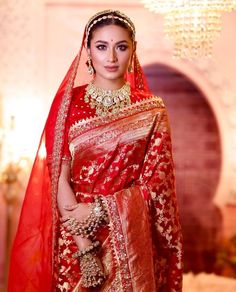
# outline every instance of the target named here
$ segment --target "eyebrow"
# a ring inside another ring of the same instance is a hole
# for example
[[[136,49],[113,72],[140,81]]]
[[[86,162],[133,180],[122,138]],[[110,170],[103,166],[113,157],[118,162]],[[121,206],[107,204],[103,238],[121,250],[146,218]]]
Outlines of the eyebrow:
[[[100,43],[104,44],[108,44],[108,42],[107,41],[99,40],[95,42],[95,44]],[[120,41],[114,44],[117,44],[115,45],[122,43],[128,43],[128,41],[127,40],[123,40],[121,41]]]

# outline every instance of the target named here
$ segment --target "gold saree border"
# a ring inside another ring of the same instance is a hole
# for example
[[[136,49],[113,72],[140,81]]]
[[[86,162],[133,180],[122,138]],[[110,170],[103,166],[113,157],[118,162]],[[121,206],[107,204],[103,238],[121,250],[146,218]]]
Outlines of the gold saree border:
[[[129,134],[126,135],[128,140],[132,141],[133,137],[137,136],[137,131],[141,132],[145,132],[140,136],[142,136],[146,135],[146,131],[150,131],[150,125],[154,124],[153,123],[154,116],[152,115],[142,119],[138,119],[129,123],[125,123],[103,132],[97,135],[94,135],[95,128],[94,131],[91,129],[92,133],[88,135],[85,133],[88,137],[87,141],[82,138],[82,142],[81,140],[82,134],[78,137],[74,138],[75,139],[70,142],[70,149],[72,157],[72,164],[74,159],[75,150],[79,145],[79,150],[76,150],[80,152],[94,145],[98,146],[99,145],[105,143],[110,140],[119,135],[125,132]],[[155,113],[156,115],[159,113]]]
[[[73,86],[76,72],[79,62],[80,58],[80,54],[78,54],[72,69],[72,72],[69,78],[68,83],[66,86],[65,93],[63,94],[56,120],[55,129],[53,148],[52,155],[51,160],[52,158],[51,182],[52,188],[51,186],[52,204],[52,275],[54,275],[54,270],[56,251],[55,249],[56,245],[56,224],[58,219],[56,198],[58,189],[58,182],[60,171],[61,162],[61,158],[63,143],[63,138],[65,126],[66,115],[69,109],[71,98],[71,90]]]
[[[125,118],[132,115],[145,111],[155,108],[164,108],[164,104],[161,98],[162,97],[154,96],[150,97],[152,98],[148,98],[141,101],[138,101],[122,109],[116,113],[111,113],[104,117],[97,116],[88,118],[87,119],[83,119],[76,122],[70,127],[69,132],[69,142],[71,141],[77,136],[93,128],[94,128],[111,123],[114,121]]]
[[[133,291],[132,286],[131,276],[129,267],[128,260],[125,243],[125,240],[122,228],[122,224],[119,215],[118,208],[116,204],[114,196],[109,196],[103,198],[107,205],[109,214],[110,221],[109,226],[110,224],[111,240],[111,245],[116,265],[116,274],[112,289],[117,292],[128,292]]]

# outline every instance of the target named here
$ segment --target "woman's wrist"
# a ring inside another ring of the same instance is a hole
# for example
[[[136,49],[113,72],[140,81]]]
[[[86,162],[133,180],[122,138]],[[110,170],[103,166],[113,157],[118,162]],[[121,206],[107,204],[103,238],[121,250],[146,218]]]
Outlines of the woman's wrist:
[[[83,250],[92,244],[92,241],[90,239],[84,238],[80,236],[73,236],[76,243],[76,246],[77,244],[79,250]]]
[[[81,249],[79,249],[76,253],[75,252],[73,256],[74,258],[79,257],[79,258],[83,256],[88,253],[94,252],[99,246],[100,245],[99,241],[97,241],[91,242],[90,240],[90,244],[87,246]]]

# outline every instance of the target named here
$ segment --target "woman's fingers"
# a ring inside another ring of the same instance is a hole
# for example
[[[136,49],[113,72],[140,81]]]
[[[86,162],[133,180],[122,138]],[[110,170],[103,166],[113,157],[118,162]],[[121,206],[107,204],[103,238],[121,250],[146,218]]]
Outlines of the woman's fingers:
[[[68,216],[63,216],[60,218],[60,222],[63,223],[64,223],[69,220],[71,219],[71,217],[67,215]]]
[[[60,218],[60,220],[63,225],[68,231],[72,231],[74,229],[73,226],[76,222],[77,220],[75,218],[68,216],[64,216]]]
[[[70,229],[71,230],[75,228],[78,224],[78,221],[80,221],[84,220],[88,217],[91,212],[92,206],[94,205],[82,203],[78,203],[74,205],[65,205],[63,208],[67,211],[65,215],[60,218],[60,222],[69,230]]]
[[[60,220],[64,227],[69,231],[70,231],[70,220],[69,222],[70,218],[71,217],[62,217]]]
[[[70,216],[74,217],[79,220],[82,220],[89,216],[90,213],[93,205],[88,203],[76,203],[78,204],[70,205],[66,205],[63,207],[70,215]]]

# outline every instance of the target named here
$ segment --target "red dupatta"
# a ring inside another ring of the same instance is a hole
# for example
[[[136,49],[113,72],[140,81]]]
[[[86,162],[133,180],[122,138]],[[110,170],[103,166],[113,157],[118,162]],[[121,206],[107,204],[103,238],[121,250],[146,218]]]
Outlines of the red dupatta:
[[[56,250],[54,249],[56,228],[58,221],[58,212],[56,203],[57,185],[61,166],[62,150],[65,138],[64,136],[66,116],[69,109],[72,93],[74,81],[83,49],[82,45],[79,53],[72,63],[64,79],[61,84],[53,101],[40,142],[31,173],[25,196],[23,203],[21,214],[15,239],[13,245],[11,254],[8,284],[8,291],[51,291],[53,276],[53,263]],[[40,156],[46,150],[46,157]]]

